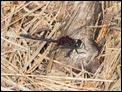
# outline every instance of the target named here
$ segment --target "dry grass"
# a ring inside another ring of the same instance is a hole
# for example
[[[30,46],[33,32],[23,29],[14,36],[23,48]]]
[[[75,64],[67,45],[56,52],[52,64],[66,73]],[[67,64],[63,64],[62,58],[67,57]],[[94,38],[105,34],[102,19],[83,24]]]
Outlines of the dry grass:
[[[47,42],[37,42],[23,39],[19,37],[19,34],[24,33],[29,33],[34,34],[38,30],[44,28],[51,29],[51,31],[47,37],[48,38],[57,38],[60,34],[60,29],[62,25],[68,18],[72,20],[72,10],[78,10],[77,6],[78,2],[73,2],[73,3],[66,1],[65,2],[57,1],[59,2],[39,1],[2,1],[1,7],[1,64],[1,90],[8,91],[47,91],[45,90],[52,91],[64,91],[68,90],[73,91],[94,91],[109,90],[113,91],[117,90],[121,90],[121,54],[120,56],[121,50],[121,37],[120,28],[118,27],[111,28],[112,32],[107,32],[108,28],[107,30],[105,26],[97,26],[97,22],[95,26],[87,26],[92,28],[96,28],[100,27],[102,31],[99,35],[97,41],[101,40],[105,35],[106,39],[106,42],[103,47],[102,51],[98,57],[104,57],[102,63],[94,74],[86,71],[87,70],[82,70],[78,75],[71,70],[72,66],[64,64],[60,61],[53,59],[54,56],[49,57],[49,52],[52,48],[53,44],[49,44],[49,45],[45,50],[44,47]],[[101,2],[102,4],[103,12],[105,5],[110,12],[115,14],[114,20],[112,20],[114,24],[119,25],[121,24],[120,12],[118,12],[120,9],[120,2],[111,1],[107,2]],[[67,75],[58,70],[59,69],[52,68],[53,63],[57,64],[60,66],[64,67],[65,71],[70,71],[71,75]],[[49,62],[46,68],[46,75],[42,75],[42,62]],[[51,71],[56,71],[56,77],[52,74],[47,74]],[[70,23],[65,26],[65,28],[70,27]],[[90,77],[88,78],[84,75],[87,73]],[[106,25],[108,22],[102,22]],[[110,9],[114,9],[113,13]],[[75,77],[72,77],[74,73]],[[43,49],[43,52],[39,52],[42,50]]]

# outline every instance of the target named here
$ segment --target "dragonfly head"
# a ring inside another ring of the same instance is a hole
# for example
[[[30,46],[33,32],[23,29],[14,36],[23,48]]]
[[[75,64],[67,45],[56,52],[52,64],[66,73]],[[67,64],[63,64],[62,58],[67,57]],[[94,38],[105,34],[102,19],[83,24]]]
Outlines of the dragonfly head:
[[[79,39],[77,39],[76,42],[76,46],[79,47],[80,47],[80,46],[82,43],[83,42]]]

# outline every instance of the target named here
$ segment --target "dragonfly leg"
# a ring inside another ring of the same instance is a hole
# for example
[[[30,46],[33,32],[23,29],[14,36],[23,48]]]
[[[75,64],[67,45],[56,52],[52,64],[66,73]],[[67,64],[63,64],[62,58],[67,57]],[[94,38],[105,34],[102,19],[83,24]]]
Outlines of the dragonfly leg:
[[[79,54],[85,53],[83,52],[78,52],[78,50],[76,48],[75,51]]]
[[[70,57],[71,53],[74,49],[70,49],[70,50],[66,55],[65,57]]]

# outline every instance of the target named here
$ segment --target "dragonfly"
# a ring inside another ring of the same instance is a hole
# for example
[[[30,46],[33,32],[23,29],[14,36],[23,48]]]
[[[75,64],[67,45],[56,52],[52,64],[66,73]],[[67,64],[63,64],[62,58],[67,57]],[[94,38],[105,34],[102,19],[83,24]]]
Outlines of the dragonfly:
[[[63,36],[61,37],[56,40],[49,38],[39,37],[35,37],[29,34],[20,34],[21,37],[33,40],[44,41],[48,42],[49,43],[54,42],[52,43],[56,43],[56,46],[61,48],[64,49],[70,49],[66,56],[66,57],[70,57],[71,52],[74,50],[79,54],[83,53],[85,52],[78,52],[78,49],[82,49],[84,47],[85,49],[85,45],[81,39],[74,39],[68,36],[69,35]]]

